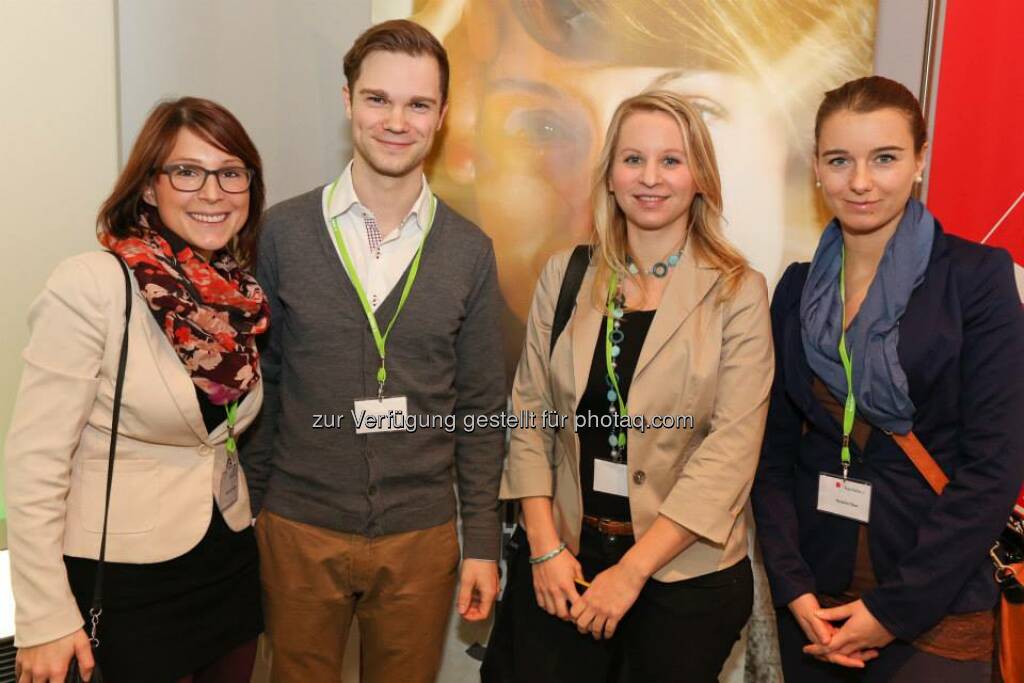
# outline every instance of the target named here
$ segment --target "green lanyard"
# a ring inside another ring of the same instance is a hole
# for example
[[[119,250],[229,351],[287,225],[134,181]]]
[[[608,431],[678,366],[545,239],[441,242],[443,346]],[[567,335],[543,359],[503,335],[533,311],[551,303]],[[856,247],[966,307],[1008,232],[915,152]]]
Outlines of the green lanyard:
[[[431,194],[430,213],[424,233],[409,270],[396,310],[382,335],[373,311],[355,269],[341,233],[336,217],[331,217],[330,221],[334,239],[347,271],[348,276],[354,287],[368,321],[380,359],[380,366],[377,372],[378,390],[378,399],[382,398],[387,375],[385,365],[385,350],[387,338],[406,302],[417,274],[426,238],[432,226],[436,211],[436,198]],[[327,206],[330,206],[339,181],[335,181],[330,188],[327,199]]]
[[[237,419],[238,401],[233,401],[225,407],[227,417],[228,437],[226,443],[226,450],[229,456],[237,454],[237,445],[235,440],[234,429]]]
[[[845,317],[845,246],[843,246],[842,253],[840,277],[840,294],[842,306],[841,336],[838,349],[844,370],[847,383],[847,395],[845,403],[843,418],[843,433],[841,455],[843,478],[846,480],[851,461],[849,445],[856,412],[856,402],[853,389],[852,378],[852,361],[847,349],[845,331],[846,324]]]
[[[618,285],[618,273],[612,273],[609,282],[609,290],[606,305],[605,351],[606,371],[609,382],[616,394],[620,413],[624,418],[628,417],[628,410],[619,387],[617,374],[613,366],[612,345],[613,347],[612,336],[614,321],[621,316],[621,309],[616,308],[614,300]],[[620,431],[618,437],[618,446],[621,450],[626,445],[626,435],[624,431]]]

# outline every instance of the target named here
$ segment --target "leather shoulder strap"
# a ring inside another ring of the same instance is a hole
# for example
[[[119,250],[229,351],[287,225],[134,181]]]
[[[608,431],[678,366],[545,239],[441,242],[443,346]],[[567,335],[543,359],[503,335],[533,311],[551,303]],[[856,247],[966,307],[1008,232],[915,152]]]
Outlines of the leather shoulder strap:
[[[590,245],[578,245],[573,251],[564,274],[557,301],[552,324],[549,353],[553,353],[556,342],[570,319],[574,304],[590,260]]]
[[[912,431],[903,436],[892,432],[892,437],[926,480],[937,495],[941,495],[944,489],[949,482],[948,478],[934,459]]]
[[[132,289],[130,276],[126,263],[116,254],[110,252],[116,259],[122,271],[125,287],[124,329],[121,343],[112,409],[111,430],[110,437],[102,532],[96,570],[93,596],[90,610],[91,622],[91,640],[97,645],[96,632],[99,616],[102,611],[102,594],[110,500],[111,496],[120,412],[125,375],[129,337],[129,326],[132,309]]]

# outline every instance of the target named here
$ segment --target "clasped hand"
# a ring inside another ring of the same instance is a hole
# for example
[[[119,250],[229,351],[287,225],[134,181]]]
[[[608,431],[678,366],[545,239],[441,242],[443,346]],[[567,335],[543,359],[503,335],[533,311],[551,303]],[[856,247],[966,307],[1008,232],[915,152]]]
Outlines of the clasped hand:
[[[570,614],[580,633],[584,634],[589,633],[596,639],[612,637],[620,621],[636,600],[645,582],[645,578],[627,565],[618,563],[597,575],[585,593],[573,604]]]
[[[816,598],[810,594],[805,594],[792,601],[789,606],[805,634],[811,642],[803,648],[804,652],[821,660],[852,668],[864,668],[866,662],[878,657],[878,650],[892,642],[894,636],[874,617],[861,600],[828,609],[821,609]],[[842,625],[837,627],[832,622],[845,621]]]
[[[638,572],[620,563],[598,574],[584,594],[580,596],[574,580],[583,578],[581,565],[569,551],[565,550],[553,559],[533,566],[533,582],[538,605],[550,614],[567,621],[573,621],[582,634],[589,634],[596,639],[611,638],[621,620],[637,598],[645,582],[645,578]]]

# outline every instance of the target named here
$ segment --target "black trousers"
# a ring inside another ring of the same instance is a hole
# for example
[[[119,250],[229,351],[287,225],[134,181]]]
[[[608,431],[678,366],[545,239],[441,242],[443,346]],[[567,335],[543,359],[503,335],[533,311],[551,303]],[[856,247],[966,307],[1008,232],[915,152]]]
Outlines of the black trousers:
[[[483,683],[623,683],[714,682],[752,611],[753,582],[750,564],[746,558],[731,567],[693,579],[669,583],[649,580],[610,640],[596,640],[577,631],[575,625],[548,614],[536,603],[526,535],[521,529],[513,538],[514,549],[509,558],[509,579],[481,673]],[[617,562],[633,544],[632,537],[607,536],[584,526],[579,557],[587,581]]]

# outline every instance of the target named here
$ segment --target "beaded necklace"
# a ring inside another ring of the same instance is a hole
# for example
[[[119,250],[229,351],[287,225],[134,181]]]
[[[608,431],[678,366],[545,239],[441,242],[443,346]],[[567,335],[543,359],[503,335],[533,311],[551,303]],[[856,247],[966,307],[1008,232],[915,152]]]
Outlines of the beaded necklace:
[[[657,261],[648,269],[643,273],[660,279],[666,277],[670,268],[675,267],[678,263],[682,253],[683,245],[677,251],[671,254],[663,261]],[[640,269],[627,254],[627,268],[630,273],[634,275],[640,274]]]
[[[626,447],[626,430],[621,427],[627,422],[628,410],[619,385],[619,376],[617,372],[617,361],[625,336],[622,326],[622,320],[625,310],[625,298],[619,275],[616,271],[609,279],[609,288],[606,304],[606,320],[605,341],[606,375],[605,379],[608,389],[609,413],[612,417],[612,424],[608,440],[611,458],[614,463],[621,463],[625,457]],[[682,245],[663,261],[657,261],[646,273],[662,279],[679,263],[686,241],[685,236]],[[627,268],[632,275],[639,274],[639,269],[627,255]]]
[[[613,419],[608,441],[611,448],[610,455],[613,462],[620,463],[625,456],[626,434],[615,421],[620,409],[623,416],[629,415],[619,388],[616,358],[620,355],[622,344],[625,338],[621,323],[624,312],[625,298],[616,272],[610,277],[607,307],[605,344],[606,356],[606,382],[609,386],[607,397],[610,403],[609,412]]]

